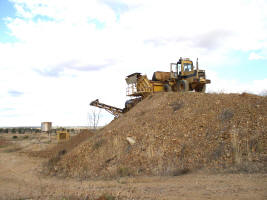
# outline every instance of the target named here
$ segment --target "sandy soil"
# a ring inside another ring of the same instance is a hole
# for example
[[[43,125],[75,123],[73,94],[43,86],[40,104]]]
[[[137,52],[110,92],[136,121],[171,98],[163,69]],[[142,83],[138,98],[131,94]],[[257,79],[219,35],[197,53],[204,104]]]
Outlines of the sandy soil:
[[[193,173],[175,177],[138,177],[134,178],[128,177],[121,178],[114,180],[87,180],[67,179],[52,177],[45,177],[39,174],[43,160],[39,158],[30,158],[23,154],[16,152],[6,153],[1,151],[0,156],[0,199],[74,199],[95,198],[105,194],[109,194],[121,199],[182,199],[194,199],[198,200],[205,199],[223,199],[228,200],[235,199],[267,199],[267,174],[206,174],[202,172]]]

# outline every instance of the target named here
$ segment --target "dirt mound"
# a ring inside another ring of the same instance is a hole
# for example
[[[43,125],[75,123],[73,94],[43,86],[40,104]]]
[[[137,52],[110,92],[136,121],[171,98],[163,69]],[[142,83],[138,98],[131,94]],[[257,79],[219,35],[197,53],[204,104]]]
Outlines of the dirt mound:
[[[85,141],[93,135],[94,133],[90,131],[84,131],[78,134],[79,135],[72,136],[70,140],[65,142],[60,143],[55,146],[51,148],[46,150],[29,152],[28,155],[36,157],[48,158],[52,158],[58,156],[59,154],[61,155],[69,152],[77,146],[81,144],[81,143]]]
[[[76,177],[109,177],[133,175],[179,175],[192,170],[201,168],[214,169],[227,169],[238,166],[241,170],[250,172],[261,171],[266,171],[267,161],[267,98],[259,96],[247,94],[213,94],[191,93],[158,93],[148,97],[123,116],[111,123],[87,141],[63,156],[54,165],[51,169],[51,173],[56,173],[60,175]]]

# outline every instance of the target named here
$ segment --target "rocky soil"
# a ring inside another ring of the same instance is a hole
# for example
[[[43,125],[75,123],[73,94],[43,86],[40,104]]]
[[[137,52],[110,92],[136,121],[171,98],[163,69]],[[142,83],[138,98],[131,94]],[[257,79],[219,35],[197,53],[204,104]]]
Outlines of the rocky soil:
[[[243,172],[248,173],[267,172],[267,97],[258,96],[249,94],[213,94],[191,93],[174,93],[157,93],[150,96],[138,104],[130,111],[98,132],[87,137],[85,141],[70,150],[65,149],[64,153],[58,153],[50,161],[47,173],[53,175],[89,178],[109,178],[121,176],[162,175],[178,175],[198,170],[204,170],[226,172]]]

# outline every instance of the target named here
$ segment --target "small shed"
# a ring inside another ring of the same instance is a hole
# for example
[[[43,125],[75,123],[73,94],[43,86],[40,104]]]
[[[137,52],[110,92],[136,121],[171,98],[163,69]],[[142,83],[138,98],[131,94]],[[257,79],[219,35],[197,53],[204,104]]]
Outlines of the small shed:
[[[42,122],[41,125],[41,131],[44,132],[50,132],[52,128],[52,122]]]

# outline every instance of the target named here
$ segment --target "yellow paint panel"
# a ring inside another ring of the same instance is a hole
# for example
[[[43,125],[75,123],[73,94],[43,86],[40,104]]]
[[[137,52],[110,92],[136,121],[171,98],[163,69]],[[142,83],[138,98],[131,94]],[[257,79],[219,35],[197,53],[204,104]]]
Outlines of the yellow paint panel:
[[[184,60],[183,63],[186,63],[193,64],[193,62],[189,60]]]
[[[70,138],[70,134],[66,131],[57,131],[57,138],[58,142],[63,141],[69,140]]]
[[[159,92],[164,91],[164,89],[163,85],[155,85],[153,86],[154,92]]]

